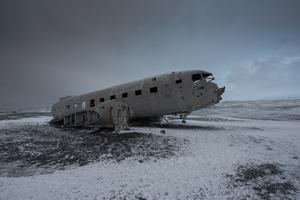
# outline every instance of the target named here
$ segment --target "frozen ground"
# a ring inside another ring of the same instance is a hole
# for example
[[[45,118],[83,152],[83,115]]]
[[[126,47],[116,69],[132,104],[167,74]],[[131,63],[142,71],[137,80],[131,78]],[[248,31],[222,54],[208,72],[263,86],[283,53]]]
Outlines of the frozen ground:
[[[171,119],[168,124],[150,124],[146,126],[135,126],[119,135],[111,135],[105,132],[75,129],[64,129],[51,126],[47,123],[51,118],[47,112],[34,112],[30,111],[13,113],[8,112],[0,114],[0,199],[128,199],[300,199],[300,100],[275,101],[226,102],[213,107],[195,112],[185,124],[180,124],[179,119]],[[162,128],[166,133],[161,132]]]

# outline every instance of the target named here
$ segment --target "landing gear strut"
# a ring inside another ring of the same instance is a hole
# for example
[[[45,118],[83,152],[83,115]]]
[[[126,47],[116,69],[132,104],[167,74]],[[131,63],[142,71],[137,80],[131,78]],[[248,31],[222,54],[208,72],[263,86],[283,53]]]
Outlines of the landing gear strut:
[[[180,118],[182,121],[180,122],[185,123],[186,123],[187,116],[191,113],[183,113],[181,115],[180,113]]]

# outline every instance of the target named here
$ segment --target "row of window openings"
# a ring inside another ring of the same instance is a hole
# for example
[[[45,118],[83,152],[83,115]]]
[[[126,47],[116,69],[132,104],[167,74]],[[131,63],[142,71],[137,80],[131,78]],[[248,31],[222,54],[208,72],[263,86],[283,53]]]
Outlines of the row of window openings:
[[[194,81],[194,82],[202,79],[201,74],[193,74],[192,77],[192,81]],[[151,87],[150,89],[150,93],[156,93],[157,91],[157,87]],[[95,99],[91,99],[90,102],[90,107],[94,107],[95,105]],[[136,90],[135,93],[136,96],[142,95],[142,90]],[[122,93],[122,98],[126,98],[128,97],[128,93],[126,92],[124,93]],[[182,79],[178,79],[174,82],[177,84],[181,84],[182,83]],[[82,109],[85,109],[86,107],[86,102],[82,102]],[[111,100],[116,99],[116,95],[111,95],[110,98]],[[100,98],[99,100],[100,102],[104,102],[105,99],[104,98]],[[74,104],[74,108],[76,108],[79,106],[76,104]],[[205,73],[206,77],[210,75],[211,74],[206,74]],[[68,110],[70,107],[70,105],[67,105]],[[153,80],[156,80],[156,78],[153,78]]]
[[[150,93],[156,93],[157,91],[157,87],[151,87],[150,89]],[[142,94],[142,90],[136,90],[135,92],[135,96],[143,95]],[[128,93],[127,92],[123,92],[125,93],[122,93],[122,98],[126,98],[128,97]],[[111,95],[110,98],[111,100],[116,99],[116,95]],[[104,98],[100,98],[99,102],[100,100],[100,102],[104,102],[105,99]]]
[[[157,93],[157,87],[151,87],[150,89],[150,93]],[[142,90],[136,90],[135,92],[135,96],[143,95],[142,94]],[[95,105],[95,99],[91,99],[90,102],[90,107],[94,107]],[[126,98],[128,97],[128,93],[126,92],[124,93],[122,93],[122,98]],[[82,102],[82,109],[85,109],[86,105],[86,102]],[[110,98],[111,100],[116,99],[116,95],[111,95]],[[103,102],[106,100],[103,97],[99,99],[99,102]],[[74,108],[76,108],[79,106],[76,104],[74,104]],[[70,105],[67,105],[68,110],[70,107]]]
[[[156,93],[157,91],[157,87],[151,87],[150,89],[150,93]],[[95,99],[91,99],[90,102],[90,107],[94,107],[95,105]],[[135,93],[136,96],[142,95],[142,90],[136,90]],[[122,98],[126,98],[128,97],[128,93],[126,92],[124,93],[122,93]],[[176,84],[180,84],[182,83],[182,79],[179,79],[175,81]],[[116,99],[116,95],[111,95],[110,98],[111,100]],[[86,105],[86,102],[83,102],[82,105],[82,109],[85,109]],[[106,100],[103,97],[99,99],[99,102],[103,102]],[[79,106],[76,104],[74,104],[74,108],[76,108]],[[67,105],[68,110],[70,107],[70,105]]]

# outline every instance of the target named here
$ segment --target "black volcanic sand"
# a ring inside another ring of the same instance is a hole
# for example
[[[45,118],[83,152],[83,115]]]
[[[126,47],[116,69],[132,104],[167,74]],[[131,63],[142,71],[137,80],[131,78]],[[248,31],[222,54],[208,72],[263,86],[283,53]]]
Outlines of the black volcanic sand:
[[[234,127],[226,128],[221,126],[209,125],[191,125],[183,123],[179,123],[175,124],[171,123],[150,122],[133,122],[129,125],[137,127],[150,127],[166,129],[170,129],[193,130],[200,130],[213,131],[232,130],[237,130],[239,129],[244,130],[248,129],[249,130],[254,130],[263,131],[263,129],[262,128],[254,127]],[[202,120],[192,118],[194,119],[191,120],[201,121]]]
[[[162,159],[174,156],[178,156],[184,154],[184,146],[189,141],[164,135],[156,135],[149,133],[130,132],[119,134],[115,134],[111,132],[103,131],[93,131],[82,129],[64,129],[55,127],[48,125],[25,125],[7,129],[0,130],[0,167],[0,176],[14,177],[23,176],[28,176],[36,174],[52,173],[58,169],[64,169],[69,167],[80,166],[93,162],[101,160],[112,160],[118,162],[130,157],[141,162],[149,160]]]
[[[288,200],[295,199],[297,189],[292,179],[299,179],[299,175],[297,175],[297,172],[290,174],[283,170],[284,166],[274,163],[264,163],[262,164],[250,164],[238,166],[234,175],[225,175],[229,180],[228,189],[229,187],[230,193],[236,188],[240,188],[239,191],[243,187],[247,187],[251,188],[254,192],[260,199],[267,200],[277,199],[284,200]],[[250,196],[241,196],[240,199],[245,199],[250,198]]]
[[[203,125],[205,126],[193,125],[189,125],[184,123],[178,124],[167,123],[153,122],[147,123],[149,122],[134,122],[130,124],[131,126],[142,127],[150,127],[159,128],[174,129],[178,129],[189,130],[187,129],[194,130],[208,130],[215,131],[224,130],[226,129],[222,127]]]

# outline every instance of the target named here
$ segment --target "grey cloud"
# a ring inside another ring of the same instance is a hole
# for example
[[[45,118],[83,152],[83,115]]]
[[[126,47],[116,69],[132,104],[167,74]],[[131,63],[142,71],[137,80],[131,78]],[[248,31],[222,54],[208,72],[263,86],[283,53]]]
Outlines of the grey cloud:
[[[300,54],[300,2],[296,0],[261,0],[247,1],[233,0],[229,1],[205,0],[190,0],[186,1],[172,0],[119,0],[30,0],[26,1],[16,0],[2,0],[0,6],[0,109],[9,107],[14,108],[28,106],[49,106],[61,96],[68,95],[74,95],[149,76],[166,72],[198,68],[213,72],[217,81],[222,85],[229,86],[224,99],[231,99],[248,98],[248,93],[234,87],[254,77],[249,77],[257,64],[238,70],[246,70],[228,81],[227,74],[238,72],[230,72],[231,67],[247,62],[252,62],[262,57],[286,57]],[[271,88],[268,84],[277,80],[268,74],[266,79],[259,84],[249,84],[270,96],[274,95],[271,91],[262,87]],[[250,98],[258,98],[264,95],[255,94]],[[294,72],[294,68],[285,68],[289,71]],[[290,95],[282,91],[282,96]],[[241,83],[236,83],[239,78]]]
[[[300,97],[299,84],[300,62],[300,56],[296,57],[290,58],[284,58],[272,57],[259,60],[252,63],[246,66],[234,67],[228,74],[226,78],[227,85],[229,86],[229,92],[227,89],[227,96],[233,96],[237,99],[260,99],[273,98],[296,97]]]

